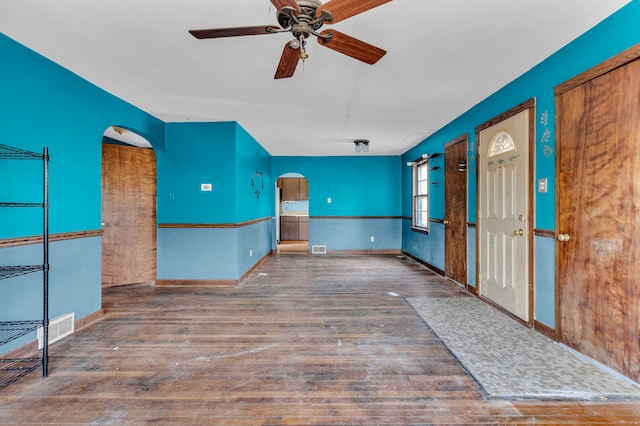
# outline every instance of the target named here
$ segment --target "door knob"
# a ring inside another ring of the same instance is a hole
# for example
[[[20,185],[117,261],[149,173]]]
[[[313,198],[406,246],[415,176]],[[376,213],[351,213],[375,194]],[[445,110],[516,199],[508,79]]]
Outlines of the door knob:
[[[517,229],[519,230],[514,230],[514,236],[523,236],[524,234],[524,230],[522,229]]]
[[[558,238],[557,236],[558,241],[565,242],[569,241],[570,240],[570,236],[567,234],[558,234]]]
[[[450,221],[446,220],[445,221],[444,219],[443,224],[446,226],[450,225]]]

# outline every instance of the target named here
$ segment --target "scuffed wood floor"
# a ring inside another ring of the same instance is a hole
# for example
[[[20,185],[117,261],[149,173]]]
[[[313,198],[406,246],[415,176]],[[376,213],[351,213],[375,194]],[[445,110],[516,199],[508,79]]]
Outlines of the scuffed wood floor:
[[[415,264],[392,255],[350,256],[278,256],[269,257],[237,288],[198,288],[131,286],[106,289],[103,302],[107,318],[50,347],[50,377],[43,380],[37,372],[0,391],[0,424],[91,424],[95,425],[148,424],[202,425],[317,424],[629,424],[640,423],[640,405],[636,402],[607,402],[512,400],[488,399],[402,298],[407,297],[465,297],[465,293],[453,284]]]

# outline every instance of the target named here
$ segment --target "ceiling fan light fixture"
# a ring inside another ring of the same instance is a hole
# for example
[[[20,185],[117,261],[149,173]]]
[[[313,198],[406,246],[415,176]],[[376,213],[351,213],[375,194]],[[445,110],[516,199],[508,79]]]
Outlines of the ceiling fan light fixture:
[[[384,50],[343,33],[333,30],[320,31],[323,24],[334,24],[377,7],[393,0],[329,0],[324,3],[320,0],[270,0],[277,10],[276,18],[280,28],[270,25],[188,30],[195,38],[202,39],[270,34],[290,32],[298,42],[288,42],[283,50],[274,79],[288,78],[293,76],[298,60],[303,61],[309,57],[305,50],[306,39],[313,35],[320,44],[332,50],[368,64],[372,65],[386,54]]]

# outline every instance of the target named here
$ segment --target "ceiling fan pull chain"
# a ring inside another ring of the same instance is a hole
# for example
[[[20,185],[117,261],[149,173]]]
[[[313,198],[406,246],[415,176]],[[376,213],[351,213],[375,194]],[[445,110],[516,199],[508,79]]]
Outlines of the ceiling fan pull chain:
[[[301,34],[299,37],[300,47],[300,51],[299,58],[304,62],[308,58],[308,54],[306,52],[305,48],[306,42],[303,35]]]

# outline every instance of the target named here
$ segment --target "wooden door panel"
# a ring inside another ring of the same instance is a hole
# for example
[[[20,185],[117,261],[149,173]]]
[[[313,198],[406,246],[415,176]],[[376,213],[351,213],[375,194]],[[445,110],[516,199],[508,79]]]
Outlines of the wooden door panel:
[[[103,287],[126,284],[154,281],[156,272],[156,241],[155,234],[156,172],[154,150],[109,144],[103,144],[102,218],[103,224],[103,239],[102,273]]]
[[[640,60],[609,72],[557,96],[558,180],[557,204],[558,214],[558,234],[569,235],[569,241],[557,243],[558,328],[561,341],[570,346],[636,380],[640,380],[640,352],[639,329],[640,294],[638,280],[640,269],[640,132]]]
[[[467,285],[466,269],[467,259],[467,237],[466,233],[467,205],[466,199],[467,195],[467,140],[466,136],[446,145],[445,150],[445,243],[445,273],[447,277],[463,285]]]

